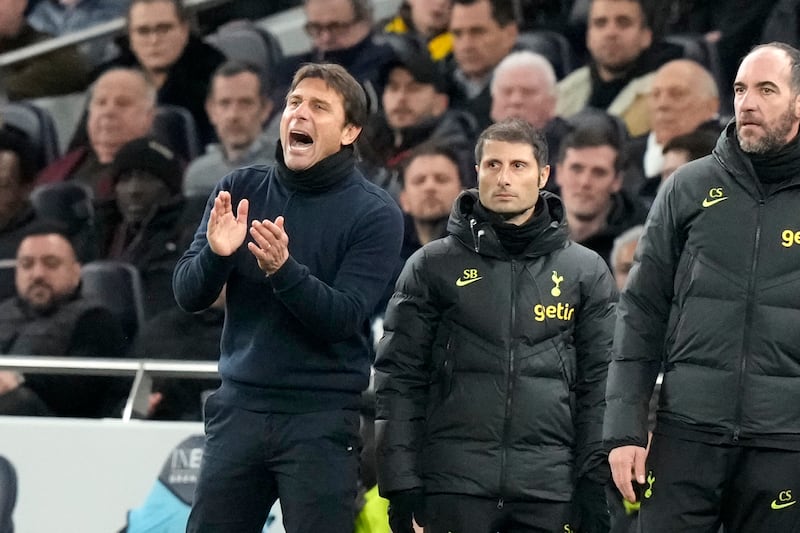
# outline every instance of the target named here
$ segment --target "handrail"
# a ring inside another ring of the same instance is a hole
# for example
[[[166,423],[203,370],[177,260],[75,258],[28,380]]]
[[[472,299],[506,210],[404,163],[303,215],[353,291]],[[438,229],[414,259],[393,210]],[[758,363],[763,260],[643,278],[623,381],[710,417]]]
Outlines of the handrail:
[[[0,68],[30,59],[37,56],[70,46],[121,33],[125,28],[126,22],[124,17],[117,17],[110,20],[85,29],[55,37],[15,50],[0,54]],[[204,10],[221,4],[230,2],[232,0],[185,0],[185,7],[192,12]]]
[[[122,421],[129,422],[134,415],[143,416],[147,412],[148,398],[152,388],[152,377],[195,378],[218,379],[217,363],[212,361],[193,361],[177,360],[90,358],[37,356],[12,355],[0,356],[0,368],[25,373],[42,373],[76,375],[113,376],[132,376],[134,380],[123,410]]]

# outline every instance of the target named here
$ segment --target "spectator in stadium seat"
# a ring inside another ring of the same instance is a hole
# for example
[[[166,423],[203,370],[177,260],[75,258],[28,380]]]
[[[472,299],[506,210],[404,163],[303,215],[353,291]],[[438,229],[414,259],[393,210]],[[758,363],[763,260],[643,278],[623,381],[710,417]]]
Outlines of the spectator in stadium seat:
[[[650,120],[647,105],[647,97],[655,70],[667,61],[681,57],[683,51],[676,45],[661,43],[653,47],[653,37],[643,0],[592,0],[589,13],[586,40],[590,58],[589,64],[574,71],[558,83],[557,113],[567,119],[587,107],[604,110],[623,119],[631,136],[641,135],[650,130]]]
[[[470,114],[460,110],[448,109],[448,100],[444,79],[421,45],[409,39],[406,47],[396,47],[396,59],[388,65],[384,90],[381,96],[382,110],[371,115],[358,146],[366,163],[381,170],[367,173],[373,181],[397,197],[400,188],[399,175],[400,169],[414,147],[428,141],[442,142],[448,144],[458,156],[459,172],[467,182],[475,184],[475,177],[473,148],[477,132],[476,122]]]
[[[200,207],[195,211],[182,195],[182,165],[173,152],[152,138],[144,137],[130,142],[120,149],[112,164],[110,174],[116,198],[98,205],[97,216],[100,236],[101,258],[125,261],[136,266],[142,277],[145,317],[149,318],[161,311],[175,307],[171,281],[175,264],[189,243],[202,214]]]
[[[17,100],[64,94],[82,91],[88,84],[88,65],[75,47],[70,46],[53,51],[3,68],[0,86],[10,100]],[[0,16],[0,55],[50,39],[51,35],[36,30],[25,20],[25,11],[28,5],[28,0],[3,0]]]
[[[666,63],[655,72],[648,100],[648,106],[651,123],[651,131],[647,134],[631,139],[626,146],[628,164],[626,170],[626,189],[633,193],[640,193],[642,187],[657,188],[663,166],[663,149],[667,143],[677,136],[687,134],[697,130],[704,130],[717,137],[722,129],[718,114],[720,104],[718,87],[711,73],[700,64],[688,59],[678,59]],[[647,185],[652,179],[656,183]]]
[[[129,0],[39,0],[28,13],[28,22],[36,29],[54,36],[59,36],[72,32],[83,30],[125,15]],[[110,38],[94,39],[79,46],[81,53],[94,65],[98,64],[104,60],[106,51],[112,42]]]
[[[392,48],[387,44],[379,42],[373,30],[373,8],[370,0],[305,0],[303,5],[307,21],[304,27],[311,40],[312,48],[310,52],[287,57],[280,66],[276,75],[276,85],[272,92],[282,100],[296,70],[303,64],[311,62],[327,62],[341,65],[358,81],[363,85],[372,87],[371,95],[379,98],[383,88],[379,81],[385,74],[386,66],[393,57]]]
[[[273,108],[265,78],[258,68],[244,63],[229,61],[221,65],[214,73],[206,105],[208,115],[220,142],[208,146],[206,154],[192,161],[186,171],[184,181],[184,195],[189,196],[208,196],[222,177],[238,168],[255,164],[267,164],[275,161],[276,140],[264,135],[263,126]]]
[[[558,170],[557,175],[571,239],[596,252],[609,264],[614,238],[633,225],[643,223],[648,212],[638,198],[630,195],[622,189],[622,145],[620,137],[612,118],[607,116],[608,122],[599,121],[580,126],[563,138],[557,161]]]
[[[30,225],[36,220],[34,211],[30,204],[29,199],[35,173],[35,162],[32,158],[33,150],[30,140],[25,133],[9,125],[4,125],[0,130],[0,261],[13,261],[20,243]],[[3,264],[0,268],[0,301],[14,295],[15,289],[13,274],[13,266]]]
[[[154,87],[140,71],[129,68],[114,68],[105,72],[94,82],[89,99],[87,122],[88,145],[76,148],[41,171],[37,179],[38,184],[74,179],[93,189],[96,199],[106,199],[111,197],[113,189],[108,172],[110,165],[119,149],[129,141],[146,135],[153,123],[156,94]]]
[[[434,61],[439,61],[445,59],[452,53],[453,43],[453,36],[448,30],[449,19],[452,6],[452,0],[405,0],[400,6],[396,14],[382,25],[384,33],[406,35],[426,43],[429,54]]]
[[[39,222],[31,227],[17,249],[16,295],[0,303],[0,354],[87,357],[118,357],[125,351],[122,328],[110,311],[82,297],[80,293],[81,265],[78,261],[69,236],[62,227],[50,222]],[[113,378],[30,373],[24,375],[8,370],[0,372],[0,414],[73,416],[84,417],[110,416],[124,396],[124,390],[117,388],[119,381]]]
[[[479,131],[490,124],[490,112],[491,104],[490,83],[494,69],[505,56],[509,54],[515,45],[518,34],[518,23],[513,3],[509,0],[455,0],[452,8],[449,27],[454,39],[452,60],[448,61],[446,70],[449,89],[451,107],[467,111],[475,117]]]
[[[181,0],[131,0],[127,15],[127,37],[119,56],[98,67],[99,72],[114,66],[141,68],[157,89],[157,103],[185,107],[193,115],[201,143],[208,144],[216,138],[205,110],[205,101],[211,76],[215,69],[225,61],[225,56],[215,48],[207,44],[191,32],[188,14]]]

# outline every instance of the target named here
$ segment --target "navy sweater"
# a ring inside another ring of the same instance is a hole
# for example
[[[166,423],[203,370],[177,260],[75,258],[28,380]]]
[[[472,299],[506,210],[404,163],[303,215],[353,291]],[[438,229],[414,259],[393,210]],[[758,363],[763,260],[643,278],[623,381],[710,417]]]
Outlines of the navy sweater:
[[[220,374],[223,382],[217,397],[226,402],[254,411],[294,413],[357,407],[360,393],[367,386],[371,359],[368,321],[393,274],[402,241],[402,216],[395,202],[385,191],[370,183],[355,168],[351,150],[344,151],[323,160],[313,170],[323,175],[324,183],[309,183],[279,164],[244,168],[225,176],[212,194],[192,244],[177,264],[173,281],[177,303],[191,313],[209,307],[227,281],[226,320],[221,341]],[[205,233],[211,206],[219,190],[230,190],[234,209],[244,197],[250,201],[249,221],[284,217],[290,256],[280,270],[268,277],[258,267],[257,262],[245,243],[230,257],[217,256],[208,245]]]

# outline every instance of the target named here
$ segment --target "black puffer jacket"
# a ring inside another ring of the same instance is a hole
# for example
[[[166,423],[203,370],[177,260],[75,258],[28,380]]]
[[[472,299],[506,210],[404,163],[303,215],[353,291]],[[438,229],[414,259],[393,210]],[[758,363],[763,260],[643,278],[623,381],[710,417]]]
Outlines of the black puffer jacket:
[[[664,370],[656,430],[696,441],[800,449],[800,227],[797,212],[800,201],[800,173],[766,193],[735,138],[735,123],[731,123],[720,137],[713,154],[683,166],[664,186],[654,202],[619,309],[614,354],[609,372],[605,437],[608,447],[646,444],[648,400],[663,358]]]
[[[575,478],[586,475],[594,481],[604,481],[607,471],[601,440],[606,371],[610,348],[617,289],[605,264],[595,253],[568,240],[561,203],[557,196],[542,192],[553,220],[528,247],[522,258],[510,259],[491,225],[473,215],[478,195],[475,190],[463,193],[456,202],[448,225],[450,236],[426,245],[408,260],[386,314],[384,338],[379,346],[375,378],[377,397],[376,435],[379,484],[382,494],[423,487],[426,493],[464,494],[516,501],[536,499],[570,501]]]

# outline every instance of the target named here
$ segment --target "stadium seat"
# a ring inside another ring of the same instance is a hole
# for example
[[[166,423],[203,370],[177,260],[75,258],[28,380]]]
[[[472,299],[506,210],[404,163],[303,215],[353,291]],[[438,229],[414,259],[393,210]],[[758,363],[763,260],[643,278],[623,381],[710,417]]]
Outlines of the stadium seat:
[[[156,109],[152,130],[153,137],[175,151],[182,160],[187,163],[195,158],[200,154],[202,149],[194,119],[190,112],[186,109],[177,105],[159,104]]]
[[[30,138],[36,150],[35,158],[38,170],[42,169],[60,156],[58,135],[54,121],[47,111],[33,104],[19,101],[4,104],[0,109],[0,117],[6,122],[25,132]]]
[[[533,30],[519,33],[517,40],[517,47],[521,49],[527,50],[541,54],[549,60],[555,71],[558,80],[562,79],[573,70],[574,66],[573,52],[569,43],[565,36],[553,31],[545,30]]]
[[[82,268],[82,293],[85,297],[95,299],[103,304],[116,315],[120,321],[125,335],[128,340],[133,339],[140,325],[144,321],[143,295],[140,274],[134,266],[126,262],[109,260],[98,260],[84,264]]]

